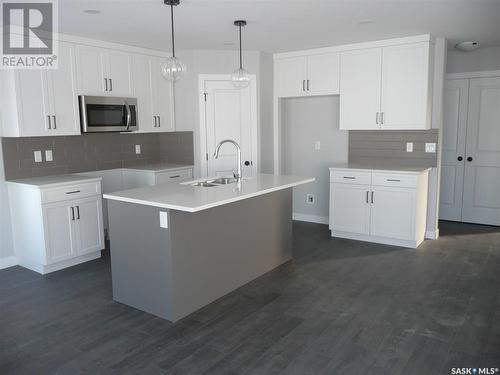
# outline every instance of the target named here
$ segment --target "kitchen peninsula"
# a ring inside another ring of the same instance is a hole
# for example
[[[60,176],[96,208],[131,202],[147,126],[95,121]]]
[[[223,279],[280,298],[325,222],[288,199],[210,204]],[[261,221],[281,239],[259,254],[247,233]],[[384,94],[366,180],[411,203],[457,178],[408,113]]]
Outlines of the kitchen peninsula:
[[[205,180],[182,183],[171,183],[107,194],[110,232],[113,299],[171,321],[176,321],[284,263],[291,259],[292,213],[292,187],[313,182],[313,178],[259,174],[239,181],[222,180],[214,184]]]

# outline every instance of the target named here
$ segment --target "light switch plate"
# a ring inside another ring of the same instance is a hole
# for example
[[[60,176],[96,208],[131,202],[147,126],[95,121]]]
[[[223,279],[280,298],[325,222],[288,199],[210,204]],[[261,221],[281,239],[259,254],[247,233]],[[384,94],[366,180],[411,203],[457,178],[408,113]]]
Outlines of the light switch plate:
[[[168,219],[167,212],[163,211],[160,211],[159,213],[160,223],[160,227],[163,228],[168,228]]]
[[[320,141],[316,141],[315,144],[315,150],[320,150],[321,146]]]
[[[141,145],[135,145],[135,153],[137,154],[141,154]]]
[[[425,152],[428,153],[436,153],[436,143],[425,143]]]
[[[407,142],[406,145],[406,152],[413,152],[413,142]]]
[[[53,161],[53,154],[52,150],[46,150],[45,153],[45,158],[47,162]]]
[[[34,158],[35,162],[40,163],[38,162],[42,162],[42,152],[40,151],[34,151]]]

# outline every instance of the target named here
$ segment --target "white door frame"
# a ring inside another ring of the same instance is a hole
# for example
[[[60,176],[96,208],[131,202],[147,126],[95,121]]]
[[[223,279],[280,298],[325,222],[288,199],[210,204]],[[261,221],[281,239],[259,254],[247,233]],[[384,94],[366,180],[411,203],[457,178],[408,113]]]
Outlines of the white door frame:
[[[206,125],[206,116],[204,92],[205,92],[205,81],[231,81],[231,74],[199,74],[198,78],[199,88],[199,113],[200,117],[199,126],[199,143],[200,151],[199,155],[200,169],[200,177],[207,177],[207,147],[206,140],[207,136]],[[253,162],[256,167],[258,173],[260,169],[260,156],[258,152],[260,148],[259,144],[258,113],[257,102],[257,97],[256,74],[249,74],[250,78],[251,98],[251,107],[252,118],[251,122],[252,145],[252,154]]]

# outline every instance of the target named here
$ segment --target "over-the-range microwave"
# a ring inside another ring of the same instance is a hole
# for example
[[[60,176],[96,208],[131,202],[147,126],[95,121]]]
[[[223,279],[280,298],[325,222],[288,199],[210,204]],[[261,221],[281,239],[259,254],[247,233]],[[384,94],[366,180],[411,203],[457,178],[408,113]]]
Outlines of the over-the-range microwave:
[[[137,98],[110,97],[104,96],[90,96],[82,95],[78,97],[79,101],[81,128],[82,132],[86,133],[97,132],[125,132],[137,130]]]

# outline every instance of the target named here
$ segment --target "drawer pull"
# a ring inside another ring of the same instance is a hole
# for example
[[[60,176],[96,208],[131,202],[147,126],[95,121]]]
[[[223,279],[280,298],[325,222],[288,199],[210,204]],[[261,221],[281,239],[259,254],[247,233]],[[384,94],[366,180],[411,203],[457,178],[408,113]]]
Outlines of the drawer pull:
[[[67,194],[72,194],[79,193],[82,191],[78,190],[74,190],[76,191],[71,191],[65,193]]]
[[[394,182],[399,182],[402,180],[398,179],[387,179],[387,181]]]
[[[344,179],[356,179],[356,177],[348,176],[343,176]]]
[[[178,178],[181,176],[179,175],[172,175],[174,176],[170,176],[170,178]]]
[[[372,190],[371,195],[371,202],[373,205],[374,201],[374,193]]]

